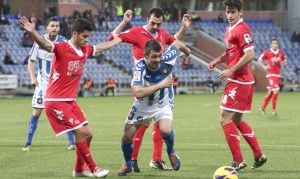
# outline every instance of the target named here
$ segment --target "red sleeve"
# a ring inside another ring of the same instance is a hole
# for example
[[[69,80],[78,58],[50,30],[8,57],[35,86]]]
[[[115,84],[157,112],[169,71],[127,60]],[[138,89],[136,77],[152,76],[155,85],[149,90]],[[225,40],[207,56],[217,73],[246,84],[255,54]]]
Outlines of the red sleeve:
[[[253,38],[249,28],[244,27],[240,29],[237,34],[237,37],[241,48],[244,49],[251,47],[253,47]]]
[[[91,56],[95,54],[94,50],[96,49],[94,49],[95,47],[91,45],[87,45],[86,48],[86,52],[87,56]]]
[[[138,35],[140,32],[141,31],[137,28],[132,28],[126,31],[121,33],[119,36],[122,40],[122,42],[133,44],[138,40]]]
[[[108,39],[110,40],[108,41],[112,41],[114,38],[114,37],[111,32]]]

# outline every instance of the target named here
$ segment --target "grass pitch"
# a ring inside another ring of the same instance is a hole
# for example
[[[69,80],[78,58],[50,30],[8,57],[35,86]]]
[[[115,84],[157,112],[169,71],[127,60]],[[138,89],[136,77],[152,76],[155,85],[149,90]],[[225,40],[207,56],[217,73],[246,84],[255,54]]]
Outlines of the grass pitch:
[[[197,178],[210,179],[217,168],[221,166],[230,165],[231,155],[218,121],[219,117],[219,103],[221,95],[203,94],[199,95],[179,95],[175,97],[175,102],[173,128],[175,135],[175,148],[181,159],[181,169],[177,172],[172,171],[164,172],[150,169],[149,164],[152,154],[152,143],[151,138],[152,126],[146,131],[139,157],[139,163],[142,173],[129,173],[127,178]],[[0,179],[25,178],[72,178],[72,173],[75,161],[75,151],[67,151],[67,135],[56,137],[44,113],[40,118],[30,152],[21,150],[26,141],[28,122],[32,112],[31,103],[31,98],[16,98],[12,99],[0,99],[0,175]],[[253,128],[263,151],[270,161],[263,167],[257,170],[249,169],[253,162],[253,153],[241,136],[241,146],[244,157],[249,167],[239,174],[241,179],[277,179],[281,178],[294,179],[299,178],[300,168],[300,118],[300,93],[280,93],[277,104],[279,117],[275,118],[271,117],[270,104],[267,109],[267,117],[262,117],[258,110],[263,100],[265,93],[255,93],[252,108],[252,113],[243,116]],[[78,102],[87,117],[94,136],[91,147],[92,154],[97,164],[111,171],[108,178],[116,178],[116,172],[120,169],[123,159],[120,147],[120,140],[123,132],[124,122],[132,103],[132,96],[111,97],[78,98]],[[170,165],[164,146],[163,158],[169,167]]]

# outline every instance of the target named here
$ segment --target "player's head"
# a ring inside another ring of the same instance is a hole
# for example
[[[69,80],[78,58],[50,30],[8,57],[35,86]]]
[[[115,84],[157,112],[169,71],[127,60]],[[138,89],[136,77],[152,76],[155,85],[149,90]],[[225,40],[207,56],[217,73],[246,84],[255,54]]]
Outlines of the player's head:
[[[48,19],[47,22],[47,28],[48,34],[50,39],[56,38],[57,35],[60,30],[60,23],[58,19],[53,17],[52,17]]]
[[[279,46],[279,42],[276,38],[272,38],[271,41],[271,47],[275,52],[277,50]]]
[[[148,41],[147,41],[144,48],[144,54],[146,61],[147,67],[153,70],[157,69],[158,68],[160,63],[162,59],[162,45],[161,47],[160,43],[153,39],[152,39]]]
[[[224,0],[223,3],[228,21],[231,26],[237,23],[237,21],[241,18],[243,10],[242,7],[242,1],[240,0]]]
[[[88,39],[93,29],[92,23],[87,20],[82,18],[76,18],[72,25],[71,31],[72,35],[72,39],[75,43],[76,45],[81,46],[85,45],[88,41],[90,39]]]
[[[160,27],[163,21],[164,13],[164,12],[161,8],[157,7],[156,8],[152,8],[149,12],[147,18],[147,22],[146,26],[147,30],[151,32],[152,33],[156,33],[157,31]]]

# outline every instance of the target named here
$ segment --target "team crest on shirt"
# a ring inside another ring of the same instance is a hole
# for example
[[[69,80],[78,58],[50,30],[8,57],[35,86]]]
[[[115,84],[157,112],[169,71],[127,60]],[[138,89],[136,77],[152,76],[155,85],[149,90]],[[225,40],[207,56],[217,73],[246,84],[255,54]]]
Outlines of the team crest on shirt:
[[[141,75],[141,71],[135,71],[134,73],[133,80],[136,81],[140,81]]]
[[[254,42],[253,41],[251,38],[252,37],[248,34],[244,34],[244,38],[247,44]]]
[[[54,82],[59,78],[60,74],[55,70],[54,69],[52,76],[53,81],[52,79],[53,83]]]
[[[169,72],[167,67],[164,67],[160,69],[161,73],[165,76],[166,76],[170,73]]]

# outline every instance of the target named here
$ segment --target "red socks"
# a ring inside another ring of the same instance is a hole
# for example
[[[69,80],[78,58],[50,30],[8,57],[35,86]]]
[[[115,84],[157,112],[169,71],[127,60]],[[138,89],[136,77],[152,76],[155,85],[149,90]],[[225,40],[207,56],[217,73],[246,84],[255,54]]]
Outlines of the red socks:
[[[261,157],[262,153],[261,149],[259,145],[253,130],[252,129],[247,123],[248,122],[244,121],[237,126],[237,127],[240,131],[247,142],[250,146],[253,151],[255,157],[257,158]]]
[[[238,131],[234,123],[232,122],[229,123],[223,126],[223,130],[225,135],[225,137],[230,149],[233,156],[233,161],[234,161],[238,163],[242,163],[243,161],[243,159],[240,147],[240,139]]]
[[[163,139],[161,133],[159,129],[159,126],[155,123],[154,123],[152,135],[152,138],[154,145],[152,159],[154,161],[162,161],[162,155]]]
[[[272,94],[275,95],[272,93],[268,94],[267,93],[264,99],[263,105],[261,106],[261,110],[265,110],[265,109],[269,102],[272,96]]]
[[[276,104],[278,96],[278,92],[276,95],[275,92],[272,96],[272,111],[275,111],[276,109]]]
[[[143,137],[148,127],[147,125],[141,125],[140,128],[139,128],[134,136],[133,141],[133,148],[132,159],[137,159],[138,157],[140,147],[142,143]]]
[[[75,171],[77,172],[81,172],[85,169],[83,168],[85,162],[89,168],[91,172],[93,172],[97,166],[96,165],[94,162],[89,149],[90,144],[89,144],[85,141],[81,141],[83,142],[76,142],[76,160]]]

